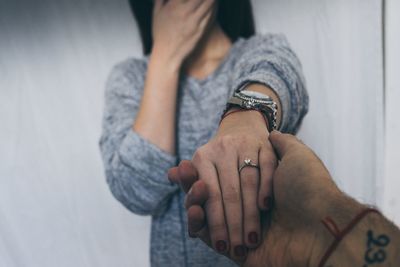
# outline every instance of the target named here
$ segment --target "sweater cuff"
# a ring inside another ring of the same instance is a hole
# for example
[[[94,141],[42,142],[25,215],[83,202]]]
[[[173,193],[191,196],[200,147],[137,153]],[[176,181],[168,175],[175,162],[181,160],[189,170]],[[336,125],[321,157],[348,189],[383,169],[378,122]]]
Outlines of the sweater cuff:
[[[140,173],[150,181],[147,182],[153,182],[157,184],[169,185],[173,187],[176,186],[168,180],[167,175],[168,170],[176,165],[177,157],[168,153],[169,152],[164,151],[149,141],[145,139],[132,129],[130,129],[121,144],[119,154],[121,162],[129,167]]]
[[[280,131],[284,131],[287,127],[289,119],[290,109],[291,108],[288,90],[288,88],[283,80],[279,76],[275,74],[270,72],[266,72],[265,70],[256,71],[248,74],[247,75],[236,80],[233,86],[234,92],[247,83],[260,83],[265,85],[270,88],[276,93],[280,100],[281,104],[281,112],[282,116],[280,125],[278,129]]]

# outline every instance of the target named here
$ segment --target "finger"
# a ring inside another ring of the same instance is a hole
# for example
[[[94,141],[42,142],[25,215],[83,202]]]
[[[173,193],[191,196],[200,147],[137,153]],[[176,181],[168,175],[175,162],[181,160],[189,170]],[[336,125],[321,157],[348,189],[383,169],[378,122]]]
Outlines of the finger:
[[[206,29],[206,27],[210,27],[210,26],[209,22],[211,18],[213,13],[211,11],[208,13],[200,20],[199,25],[199,29],[201,29],[200,33],[201,32],[204,32]]]
[[[196,166],[199,175],[199,179],[204,180],[207,186],[209,196],[207,202],[206,200],[205,209],[207,216],[207,221],[212,243],[213,248],[220,253],[225,253],[229,250],[228,233],[225,221],[223,205],[222,201],[222,197],[218,180],[217,172],[214,165],[210,162],[203,162],[200,166]]]
[[[231,257],[238,261],[242,261],[246,258],[247,251],[243,241],[243,222],[242,201],[238,168],[238,157],[233,153],[226,153],[226,156],[217,165],[217,170],[221,187],[225,213],[226,223],[228,227],[229,237],[231,249],[230,248]]]
[[[178,176],[180,180],[180,184],[185,193],[187,193],[193,184],[194,183],[198,180],[198,174],[196,169],[193,165],[191,161],[187,160],[183,160],[179,163],[178,168]]]
[[[283,134],[277,131],[273,131],[269,136],[269,139],[271,143],[278,155],[280,159],[284,157],[286,153],[290,150],[291,146],[301,145],[302,143],[298,141],[298,140],[295,136],[288,134]]]
[[[160,10],[164,3],[164,0],[155,0],[154,3],[154,5],[153,12],[156,13]]]
[[[206,223],[206,218],[204,210],[201,206],[197,205],[192,205],[194,206],[191,206],[187,209],[188,225],[189,236],[193,237],[197,237],[196,233],[200,231],[205,227]]]
[[[258,195],[258,208],[265,210],[269,210],[272,208],[273,200],[273,194],[272,190],[273,186],[272,187],[273,179],[272,181],[273,174],[278,164],[276,156],[272,147],[269,141],[266,145],[262,146],[259,152],[260,174],[260,183]]]
[[[191,0],[164,0],[166,5],[168,5],[176,7],[179,5],[182,5]]]
[[[190,209],[190,206],[195,205],[204,206],[208,198],[208,192],[207,187],[204,181],[202,180],[198,180],[200,181],[195,182],[191,188],[186,196],[185,201],[185,205],[186,209]]]
[[[243,212],[244,236],[243,236],[245,243],[248,248],[255,248],[259,243],[259,237],[261,236],[260,217],[260,213],[258,207],[257,200],[260,177],[259,169],[251,166],[247,166],[242,169],[239,174],[240,176],[240,180],[242,196],[243,206]],[[255,151],[248,159],[252,159],[252,163],[258,164],[256,160],[258,157],[258,151]],[[247,157],[240,157],[241,165]]]
[[[188,0],[190,1],[185,1],[186,6],[187,5],[186,9],[187,8],[189,12],[193,12],[206,1],[202,0]]]
[[[207,221],[205,212],[203,208],[197,205],[194,205],[189,208],[187,212],[188,222],[188,226],[189,236],[193,237],[197,237],[199,238],[209,246],[212,247],[211,242],[209,231],[207,225]]]
[[[180,183],[180,179],[178,171],[178,167],[173,167],[168,170],[168,178],[170,182],[175,183]]]
[[[212,14],[212,12],[214,8],[215,0],[204,0],[196,10],[193,14],[193,17],[197,18],[199,22],[199,25],[206,24],[205,21],[206,23],[208,19]]]

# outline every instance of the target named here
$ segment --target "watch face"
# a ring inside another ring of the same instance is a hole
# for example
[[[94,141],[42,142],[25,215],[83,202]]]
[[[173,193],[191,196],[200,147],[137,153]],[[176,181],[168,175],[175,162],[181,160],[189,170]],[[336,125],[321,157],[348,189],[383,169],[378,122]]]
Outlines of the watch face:
[[[277,128],[276,121],[277,110],[277,106],[273,99],[267,95],[258,92],[248,91],[243,91],[241,92],[235,92],[234,94],[228,101],[224,114],[232,107],[238,107],[244,109],[252,109],[260,111],[264,116],[265,119],[268,120],[268,125],[272,126],[268,129],[271,131]]]
[[[254,99],[249,99],[251,100],[245,100],[243,104],[245,107],[245,108],[249,109],[255,106],[255,102],[256,103]]]

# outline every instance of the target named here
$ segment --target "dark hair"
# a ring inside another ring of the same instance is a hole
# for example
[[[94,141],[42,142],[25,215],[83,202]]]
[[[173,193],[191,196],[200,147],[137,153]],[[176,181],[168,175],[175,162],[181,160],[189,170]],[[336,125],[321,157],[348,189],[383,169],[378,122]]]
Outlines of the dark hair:
[[[223,30],[228,36],[233,43],[240,37],[247,38],[255,34],[255,30],[254,19],[250,0],[217,0],[219,5],[218,9],[217,20]],[[151,51],[152,45],[152,22],[153,2],[149,0],[129,0],[130,6],[138,25],[142,42],[143,52],[147,56]]]

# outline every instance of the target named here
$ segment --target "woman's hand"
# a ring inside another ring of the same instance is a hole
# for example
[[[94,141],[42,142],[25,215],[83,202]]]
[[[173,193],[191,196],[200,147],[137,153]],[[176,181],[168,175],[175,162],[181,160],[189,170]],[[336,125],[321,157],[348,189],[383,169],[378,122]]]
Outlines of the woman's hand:
[[[247,248],[255,248],[260,242],[261,235],[260,222],[260,213],[259,208],[266,210],[271,207],[272,194],[271,189],[272,175],[277,165],[277,159],[268,138],[269,134],[262,115],[256,111],[235,112],[223,120],[215,137],[208,143],[198,149],[193,156],[192,162],[198,173],[199,178],[204,181],[208,189],[209,197],[205,207],[212,246],[221,253],[230,253],[233,259],[240,261],[246,259]],[[240,173],[238,169],[247,157],[261,169],[248,166],[242,169]]]
[[[215,0],[155,0],[153,15],[153,26],[152,30],[153,38],[153,52],[167,57],[169,62],[180,66],[186,57],[192,52],[203,35],[213,13]]]

